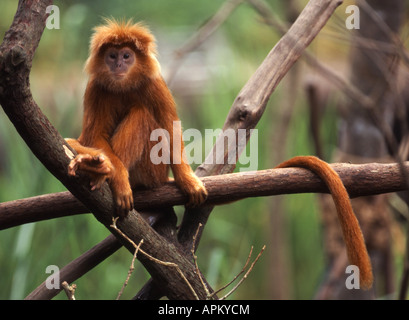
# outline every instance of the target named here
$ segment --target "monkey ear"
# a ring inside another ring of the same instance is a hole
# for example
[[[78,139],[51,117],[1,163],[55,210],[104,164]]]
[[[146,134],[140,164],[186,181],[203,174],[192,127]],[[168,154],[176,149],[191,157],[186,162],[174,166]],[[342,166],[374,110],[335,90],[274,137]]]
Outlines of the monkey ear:
[[[152,55],[156,56],[157,51],[156,50],[156,40],[151,31],[141,22],[131,25],[128,20],[127,30],[125,32],[131,39],[137,50],[138,50],[145,55]]]
[[[154,42],[151,41],[153,40],[148,38],[142,37],[137,37],[139,38],[135,38],[134,42],[133,42],[136,48],[143,54],[148,56],[149,55],[157,57],[156,56],[156,46]],[[151,37],[151,33],[146,35],[150,35]]]

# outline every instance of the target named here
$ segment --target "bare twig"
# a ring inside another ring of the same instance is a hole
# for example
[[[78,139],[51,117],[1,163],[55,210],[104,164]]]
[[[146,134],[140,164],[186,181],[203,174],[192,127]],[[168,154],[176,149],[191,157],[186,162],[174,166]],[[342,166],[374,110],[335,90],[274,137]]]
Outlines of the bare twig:
[[[143,239],[141,239],[138,245],[135,250],[135,252],[133,256],[130,268],[129,268],[127,277],[116,299],[117,300],[119,300],[124,290],[127,285],[131,275],[133,272],[135,268],[134,267],[134,263],[136,259],[137,255],[138,252],[143,242]]]
[[[265,244],[262,249],[256,258],[253,262],[248,270],[241,280],[239,281],[235,287],[224,296],[221,298],[220,299],[220,300],[224,300],[229,296],[235,291],[237,290],[237,289],[247,278],[256,263],[261,256],[266,247]]]
[[[194,254],[196,250],[196,241],[198,234],[200,230],[203,225],[200,222],[199,224],[196,231],[195,235],[193,237],[193,241],[192,246],[191,253]]]
[[[62,284],[61,284],[69,300],[76,300],[74,295],[75,293],[76,288],[77,288],[76,284],[72,284],[71,286],[65,281],[63,281]]]
[[[250,252],[247,259],[245,264],[241,271],[228,283],[213,293],[212,295],[214,295],[220,292],[229,286],[243,273],[244,273],[250,260],[252,253],[253,249],[253,245],[250,250]]]
[[[191,253],[193,257],[196,269],[196,272],[199,278],[206,293],[207,297],[209,297],[211,296],[205,283],[204,282],[199,269],[197,261],[197,257],[195,254],[195,249],[196,241],[199,231],[202,226],[201,222],[198,226],[195,236],[193,238],[193,242],[192,246]]]

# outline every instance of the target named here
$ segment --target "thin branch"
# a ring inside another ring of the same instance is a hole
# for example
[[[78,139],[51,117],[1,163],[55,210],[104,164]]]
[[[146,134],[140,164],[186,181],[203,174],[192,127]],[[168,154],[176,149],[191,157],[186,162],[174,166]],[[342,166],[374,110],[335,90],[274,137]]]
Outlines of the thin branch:
[[[71,286],[65,281],[63,281],[62,284],[61,284],[69,300],[76,300],[74,295],[76,290],[77,286],[76,284],[72,284]]]
[[[378,12],[375,11],[366,1],[358,0],[357,2],[358,6],[363,8],[377,26],[387,37],[392,42],[393,52],[398,53],[403,62],[409,67],[409,54],[405,46],[398,33],[394,32],[385,21]]]
[[[306,50],[303,55],[303,59],[326,79],[342,90],[346,96],[368,111],[374,123],[382,133],[386,143],[391,150],[394,157],[401,166],[401,171],[409,185],[409,177],[406,173],[402,164],[403,159],[401,159],[398,146],[392,130],[382,114],[376,112],[379,100],[364,93],[351,82],[336,74],[328,67],[319,61]],[[407,60],[408,55],[402,51],[403,46],[399,38],[384,21],[377,21],[382,20],[366,2],[359,2],[365,5],[365,9],[371,17],[389,38],[392,42],[388,48],[390,53],[400,54],[400,56]],[[276,19],[271,8],[263,0],[247,0],[263,18],[267,24],[277,29],[282,33],[286,32],[286,27]],[[364,40],[366,44],[371,44],[372,50],[380,51],[379,43],[372,39],[354,36],[354,42],[361,44]],[[389,79],[389,83],[395,83],[390,80],[391,74],[390,69],[384,67],[385,60],[381,59],[376,65],[382,70],[385,79]],[[397,92],[396,84],[391,88],[395,91],[396,103],[400,105],[399,111],[405,113],[404,103]],[[405,116],[401,114],[397,118],[401,120],[402,127],[406,129]],[[384,46],[389,44],[382,42]],[[372,55],[368,56],[373,59]],[[374,90],[375,94],[378,91]]]
[[[117,300],[119,300],[122,295],[123,292],[129,281],[130,277],[132,274],[135,268],[134,267],[134,263],[136,259],[137,255],[138,252],[143,242],[143,240],[142,238],[135,250],[135,252],[132,259],[130,268],[129,268],[127,277],[116,299]]]
[[[241,280],[239,281],[235,287],[224,296],[221,298],[220,299],[220,300],[224,300],[234,292],[238,289],[238,288],[247,278],[250,273],[253,269],[254,266],[257,262],[261,256],[264,251],[266,247],[265,244],[262,249],[256,258],[253,262],[248,270]]]
[[[219,289],[214,292],[214,294],[216,294],[222,291],[232,284],[240,275],[244,273],[250,260],[252,253],[253,249],[253,245],[250,250],[249,254],[245,263],[245,264],[240,272],[228,283]]]
[[[193,239],[193,242],[191,251],[192,257],[193,255],[194,262],[196,269],[197,274],[208,297],[211,297],[211,295],[205,283],[204,282],[199,269],[197,261],[197,257],[195,254],[195,249],[196,239],[200,230],[200,229],[202,226],[202,224],[199,224],[195,235]],[[214,295],[215,295],[215,293],[211,294]]]

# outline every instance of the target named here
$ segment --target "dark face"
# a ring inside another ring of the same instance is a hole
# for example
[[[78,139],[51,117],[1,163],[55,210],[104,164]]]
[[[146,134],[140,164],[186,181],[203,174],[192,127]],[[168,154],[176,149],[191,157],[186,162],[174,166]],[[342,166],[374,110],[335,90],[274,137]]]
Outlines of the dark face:
[[[106,50],[104,57],[104,60],[114,76],[119,79],[123,78],[128,72],[136,61],[136,59],[134,51],[128,47],[123,47],[119,48],[115,47],[111,47]]]

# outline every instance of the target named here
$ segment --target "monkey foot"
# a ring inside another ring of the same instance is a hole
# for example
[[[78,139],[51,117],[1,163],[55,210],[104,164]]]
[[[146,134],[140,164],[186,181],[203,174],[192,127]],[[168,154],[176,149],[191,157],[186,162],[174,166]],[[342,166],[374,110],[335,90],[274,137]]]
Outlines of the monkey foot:
[[[189,199],[187,204],[185,205],[188,207],[196,207],[204,203],[207,198],[208,193],[204,185],[200,179],[194,175],[193,175],[189,178],[191,179],[186,179],[182,182],[181,183],[177,183],[180,189],[187,195]]]

